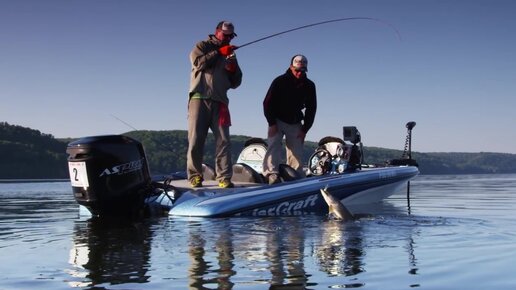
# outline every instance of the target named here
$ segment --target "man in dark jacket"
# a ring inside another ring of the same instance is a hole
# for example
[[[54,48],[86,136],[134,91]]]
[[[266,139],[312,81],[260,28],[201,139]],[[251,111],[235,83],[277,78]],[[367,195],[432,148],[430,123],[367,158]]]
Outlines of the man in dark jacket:
[[[268,147],[267,152],[264,158],[262,174],[268,178],[270,184],[278,182],[279,166],[281,159],[282,140],[284,135],[286,142],[286,163],[298,172],[301,176],[305,175],[303,168],[303,146],[306,135],[312,126],[315,118],[317,105],[316,88],[314,82],[307,78],[306,74],[307,70],[307,58],[302,55],[296,55],[291,59],[291,63],[285,74],[281,75],[274,79],[263,102],[264,114],[268,123]]]

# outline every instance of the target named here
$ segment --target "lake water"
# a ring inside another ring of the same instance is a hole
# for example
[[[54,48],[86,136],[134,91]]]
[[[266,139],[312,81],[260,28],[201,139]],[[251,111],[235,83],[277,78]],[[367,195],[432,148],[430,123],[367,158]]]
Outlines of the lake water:
[[[99,222],[79,214],[79,209],[72,197],[70,182],[0,183],[0,289],[160,289],[339,289],[348,288],[371,289],[516,289],[514,269],[516,262],[516,175],[419,176],[411,182],[411,196],[409,204],[403,191],[376,206],[353,210],[371,214],[355,221],[345,222],[330,220],[325,215],[315,216],[260,218],[221,218],[217,219],[160,217],[147,219],[136,223]]]

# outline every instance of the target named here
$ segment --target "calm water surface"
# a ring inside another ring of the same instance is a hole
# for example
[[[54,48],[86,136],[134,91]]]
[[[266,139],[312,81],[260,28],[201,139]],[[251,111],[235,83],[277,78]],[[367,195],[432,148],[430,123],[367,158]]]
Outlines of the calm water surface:
[[[314,216],[262,218],[231,218],[215,219],[158,217],[134,223],[99,222],[80,215],[68,182],[0,183],[0,289],[277,289],[339,289],[348,288],[373,289],[516,289],[516,277],[513,270],[516,263],[516,175],[468,175],[464,176],[420,176],[411,182],[411,200],[407,202],[404,191],[373,207],[351,208],[356,213],[368,213],[365,217],[349,222],[332,221],[325,216]]]

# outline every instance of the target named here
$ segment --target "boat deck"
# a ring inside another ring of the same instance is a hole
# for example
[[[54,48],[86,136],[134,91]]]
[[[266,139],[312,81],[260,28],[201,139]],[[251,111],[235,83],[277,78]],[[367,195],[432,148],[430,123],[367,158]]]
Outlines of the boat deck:
[[[219,192],[230,191],[232,188],[220,188],[218,185],[218,181],[214,180],[203,180],[203,186],[196,188],[192,188],[188,180],[186,179],[182,179],[178,180],[174,180],[169,183],[173,186],[180,192],[193,191],[205,191],[207,190],[215,192]],[[235,188],[246,188],[264,185],[266,184],[236,181],[233,181]]]

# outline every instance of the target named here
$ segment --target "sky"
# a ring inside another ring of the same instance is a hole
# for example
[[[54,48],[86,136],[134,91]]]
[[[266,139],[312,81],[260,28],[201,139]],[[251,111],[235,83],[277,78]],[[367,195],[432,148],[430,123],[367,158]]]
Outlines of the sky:
[[[216,24],[222,20],[233,21],[238,36],[231,43],[238,46],[289,29],[329,20],[351,17],[369,17],[382,21],[354,20],[330,23],[290,32],[242,47],[236,53],[244,75],[242,85],[228,92],[232,121],[231,134],[265,138],[267,125],[262,108],[263,99],[272,79],[285,72],[293,55],[300,53],[308,57],[308,77],[316,83],[318,108],[314,125],[307,135],[307,140],[316,142],[326,136],[342,137],[342,126],[356,126],[361,133],[363,145],[403,150],[407,131],[405,124],[411,120],[417,123],[412,132],[412,150],[418,152],[495,152],[516,154],[516,16],[516,0],[372,0],[352,1],[340,0],[186,1],[164,0],[0,0],[0,121],[33,129],[61,138],[125,133],[134,130],[187,130],[187,101],[190,73],[189,54],[195,43],[214,33]]]

